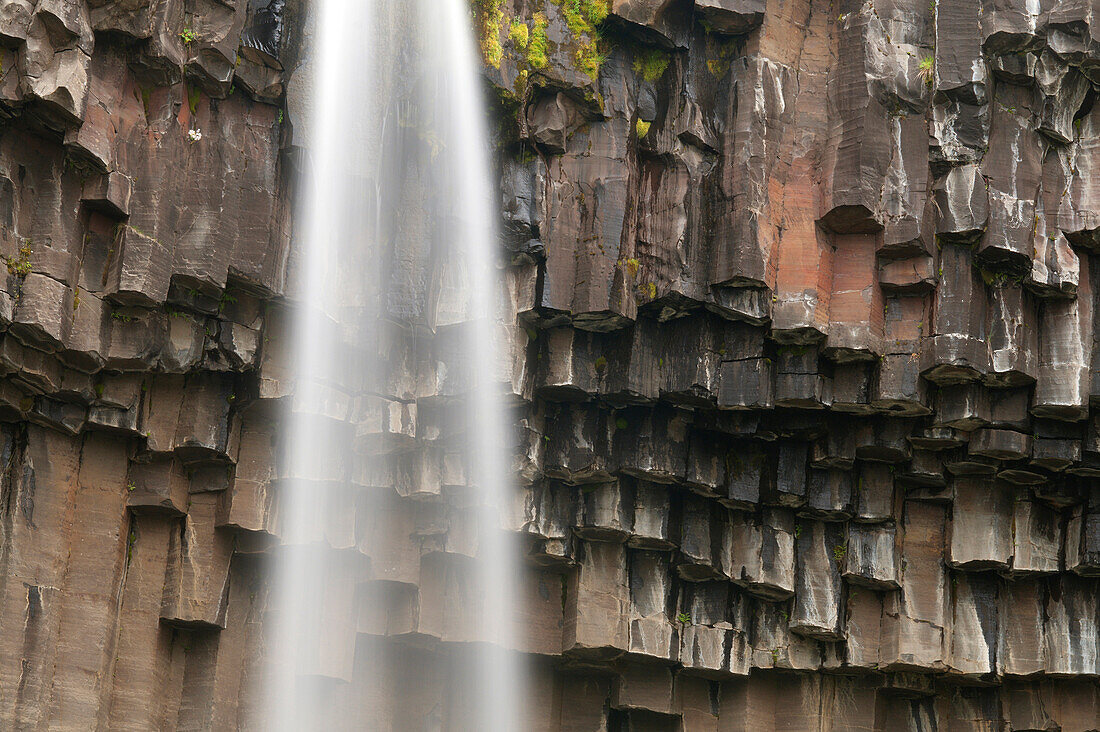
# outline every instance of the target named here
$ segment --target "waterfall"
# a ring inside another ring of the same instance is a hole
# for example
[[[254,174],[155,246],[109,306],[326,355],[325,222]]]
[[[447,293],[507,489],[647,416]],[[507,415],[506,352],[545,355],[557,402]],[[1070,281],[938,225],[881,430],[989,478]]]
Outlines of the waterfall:
[[[275,549],[265,694],[268,730],[405,729],[509,730],[517,728],[522,673],[514,635],[516,547],[511,546],[499,518],[510,498],[507,422],[497,349],[501,301],[487,125],[469,9],[465,0],[314,0],[309,113],[294,132],[304,137],[289,296],[293,366],[283,420],[277,509],[280,543]],[[424,673],[445,670],[435,695],[408,683],[420,653],[434,654]]]

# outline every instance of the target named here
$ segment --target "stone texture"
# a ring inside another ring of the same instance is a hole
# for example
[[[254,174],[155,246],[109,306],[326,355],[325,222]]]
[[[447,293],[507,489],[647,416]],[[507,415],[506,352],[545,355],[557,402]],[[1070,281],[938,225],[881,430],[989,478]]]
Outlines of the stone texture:
[[[495,105],[508,363],[498,366],[517,424],[508,448],[517,479],[507,521],[522,559],[522,650],[531,661],[526,726],[537,730],[1094,729],[1100,716],[1097,588],[1100,573],[1100,443],[1095,406],[1100,389],[1095,300],[1100,224],[1097,16],[1088,3],[960,0],[828,3],[821,0],[616,0],[585,2],[478,0],[472,4],[483,42],[494,33],[502,52],[482,69],[503,104]],[[281,542],[278,494],[287,481],[279,410],[289,402],[338,434],[330,449],[356,454],[354,469],[318,477],[315,533],[335,555],[310,629],[326,651],[311,671],[334,681],[333,704],[361,708],[364,729],[465,728],[462,676],[476,614],[465,563],[478,547],[467,468],[455,446],[471,369],[454,358],[455,314],[410,317],[397,303],[377,341],[389,368],[374,384],[328,385],[316,403],[295,402],[290,336],[296,266],[294,190],[305,156],[294,131],[308,69],[302,3],[277,0],[208,2],[0,1],[0,480],[0,729],[258,729],[264,722],[254,684],[264,665],[270,559]],[[535,64],[511,24],[537,25],[549,34],[545,64]],[[381,674],[363,660],[380,647],[394,660]]]

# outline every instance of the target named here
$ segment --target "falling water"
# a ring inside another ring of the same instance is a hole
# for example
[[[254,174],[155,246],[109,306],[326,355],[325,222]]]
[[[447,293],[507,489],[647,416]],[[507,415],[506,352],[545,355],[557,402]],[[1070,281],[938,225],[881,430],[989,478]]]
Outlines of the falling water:
[[[305,136],[291,284],[293,375],[284,423],[278,507],[279,537],[268,646],[272,670],[266,678],[266,728],[285,730],[395,729],[431,729],[507,730],[517,728],[521,674],[511,630],[515,607],[512,563],[517,554],[499,527],[509,492],[505,408],[496,380],[500,356],[494,345],[499,291],[486,124],[467,0],[314,0],[309,113],[295,128],[295,137]],[[418,697],[395,670],[423,647],[430,646],[448,671],[438,699]],[[420,517],[439,510],[436,529],[397,530],[411,502]],[[446,468],[423,469],[418,457],[427,440],[443,446]],[[444,619],[433,626],[424,617],[442,612]],[[429,569],[444,577],[429,588]],[[421,562],[409,571],[410,552]]]

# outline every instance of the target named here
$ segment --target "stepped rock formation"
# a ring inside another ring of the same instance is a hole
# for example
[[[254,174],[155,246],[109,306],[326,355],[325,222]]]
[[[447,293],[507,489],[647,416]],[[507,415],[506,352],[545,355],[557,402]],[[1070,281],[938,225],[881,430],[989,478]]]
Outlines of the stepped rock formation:
[[[524,720],[531,730],[1100,730],[1100,444],[1100,322],[1093,322],[1100,282],[1100,107],[1100,9],[1082,0],[479,0],[473,6],[494,104],[508,316],[498,329],[512,356],[493,373],[513,397],[515,502],[506,520],[526,551],[519,625],[531,671]],[[269,558],[279,543],[280,413],[294,389],[287,313],[297,257],[293,205],[296,177],[307,162],[292,129],[309,97],[306,7],[292,0],[0,0],[0,333],[0,729],[216,730],[261,728]],[[470,366],[454,362],[448,327],[430,328],[396,303],[391,334],[380,340],[393,372],[371,391],[333,394],[321,411],[351,432],[360,469],[337,477],[360,510],[327,518],[333,573],[316,632],[331,651],[316,672],[365,729],[466,729],[461,683],[473,608],[463,594],[464,561],[478,544],[464,517],[468,480],[453,443]],[[360,663],[369,652],[388,659],[380,670]],[[409,246],[416,230],[397,232],[392,247]],[[393,470],[371,470],[376,455],[390,456]],[[386,608],[366,601],[385,586]]]

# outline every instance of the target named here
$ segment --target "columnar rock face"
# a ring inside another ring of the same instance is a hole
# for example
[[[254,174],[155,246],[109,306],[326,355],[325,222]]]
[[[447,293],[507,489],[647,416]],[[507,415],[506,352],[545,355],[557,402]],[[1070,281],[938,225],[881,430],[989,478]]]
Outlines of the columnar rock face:
[[[266,592],[261,571],[265,507],[272,484],[272,426],[256,399],[261,354],[267,353],[269,301],[283,291],[289,248],[287,173],[280,160],[284,64],[295,56],[279,39],[286,15],[279,2],[109,2],[3,0],[0,4],[0,255],[6,263],[0,278],[2,498],[0,533],[0,729],[226,729],[236,727],[262,640],[254,629]],[[263,18],[275,9],[274,27]]]
[[[1100,273],[1100,139],[1098,18],[1090,4],[1068,0],[477,0],[472,5],[493,105],[500,176],[505,361],[488,370],[511,396],[515,490],[505,518],[522,554],[519,646],[530,666],[524,723],[532,730],[1100,730],[1100,413],[1100,350],[1094,316]],[[280,542],[278,497],[285,470],[281,409],[294,395],[289,308],[296,260],[292,201],[301,153],[293,130],[307,77],[304,7],[280,0],[0,0],[0,433],[0,729],[262,729],[270,564]],[[478,607],[464,592],[478,537],[468,518],[470,486],[457,444],[462,396],[477,369],[454,359],[457,323],[395,303],[371,348],[385,352],[391,370],[357,392],[335,391],[310,409],[347,430],[335,448],[356,456],[351,474],[312,477],[340,486],[353,510],[320,517],[330,567],[318,605],[316,675],[359,729],[468,729],[468,644]]]
[[[516,385],[527,436],[517,459],[527,494],[514,526],[529,536],[529,560],[565,577],[564,638],[553,627],[543,646],[561,694],[561,716],[531,724],[553,729],[1099,729],[1098,594],[1090,517],[1097,504],[1095,294],[1098,199],[1093,199],[1099,23],[1088,3],[999,0],[584,2],[478,2],[487,75],[502,99],[502,203],[526,351]]]

